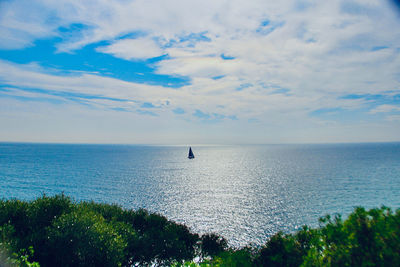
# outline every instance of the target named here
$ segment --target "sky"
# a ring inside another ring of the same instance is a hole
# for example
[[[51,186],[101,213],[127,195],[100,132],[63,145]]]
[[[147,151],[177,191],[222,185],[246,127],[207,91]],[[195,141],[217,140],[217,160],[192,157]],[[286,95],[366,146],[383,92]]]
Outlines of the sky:
[[[160,144],[166,145],[365,142],[400,141],[400,1],[378,0],[283,1],[261,0],[242,1],[234,0],[135,0],[59,1],[47,0],[1,0],[0,5],[0,141],[25,142]]]

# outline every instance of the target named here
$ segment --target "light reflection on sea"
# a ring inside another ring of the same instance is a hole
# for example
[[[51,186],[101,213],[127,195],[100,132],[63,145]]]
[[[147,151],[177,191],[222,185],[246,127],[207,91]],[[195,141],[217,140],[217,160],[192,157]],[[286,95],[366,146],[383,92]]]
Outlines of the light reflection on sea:
[[[293,231],[305,224],[318,226],[318,218],[328,213],[348,214],[356,206],[377,207],[383,204],[395,208],[400,208],[400,143],[376,144],[231,146],[192,146],[196,159],[187,160],[187,147],[122,146],[112,145],[78,145],[10,144],[2,143],[0,147],[0,197],[11,198],[33,199],[42,193],[53,194],[63,192],[79,200],[91,200],[110,203],[117,203],[127,208],[145,208],[187,225],[195,232],[216,232],[225,236],[233,246],[242,246],[252,242],[260,244],[277,231]]]

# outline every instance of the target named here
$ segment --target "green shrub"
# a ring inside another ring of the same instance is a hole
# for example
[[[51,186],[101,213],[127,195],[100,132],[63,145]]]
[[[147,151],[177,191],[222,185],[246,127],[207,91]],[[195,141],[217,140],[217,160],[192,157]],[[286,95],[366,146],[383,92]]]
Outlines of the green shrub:
[[[320,227],[314,229],[305,226],[295,233],[289,234],[280,232],[274,235],[260,248],[254,246],[237,249],[229,248],[225,239],[215,234],[206,234],[200,237],[192,232],[184,225],[175,223],[160,215],[150,213],[145,210],[124,210],[120,206],[87,202],[75,203],[62,194],[50,197],[44,195],[33,201],[0,200],[0,253],[0,260],[12,265],[23,266],[38,266],[38,262],[43,266],[109,266],[156,265],[191,266],[400,266],[400,209],[395,212],[386,207],[368,210],[357,208],[344,221],[340,215],[326,216],[320,219]],[[194,257],[201,262],[193,262]]]
[[[40,267],[39,263],[37,262],[32,262],[28,259],[33,256],[34,252],[33,247],[31,246],[27,249],[22,249],[17,252],[12,252],[16,250],[15,249],[10,243],[3,239],[0,243],[0,266],[9,267]],[[4,228],[0,227],[0,231],[4,231]]]
[[[201,251],[204,257],[211,256],[215,256],[221,253],[227,249],[228,248],[228,244],[226,239],[214,233],[207,233],[209,234],[204,234],[201,238]]]
[[[398,210],[395,214],[388,208],[384,207],[367,211],[363,208],[359,207],[343,222],[340,217],[336,217],[333,222],[328,216],[321,221],[326,224],[322,229],[322,237],[326,245],[326,252],[324,255],[324,261],[334,266],[400,266],[400,214]]]
[[[14,199],[0,202],[0,225],[12,225],[15,231],[11,237],[15,251],[26,249],[32,245],[36,250],[35,259],[41,258],[41,254],[45,249],[44,245],[46,241],[46,227],[51,225],[52,221],[62,214],[69,212],[72,208],[71,199],[62,194],[51,197],[44,195],[31,202],[27,202]]]
[[[138,241],[136,244],[139,257],[136,259],[141,263],[147,263],[156,262],[159,264],[169,264],[174,261],[180,261],[194,259],[196,249],[195,247],[198,240],[198,235],[192,234],[186,226],[169,221],[165,217],[158,215],[140,211],[140,214],[145,216],[135,216],[131,226],[138,232]]]
[[[119,266],[125,258],[124,249],[127,245],[125,240],[115,231],[111,225],[107,224],[102,216],[93,212],[78,210],[61,216],[47,229],[48,237],[48,255],[47,260],[44,265],[47,266]]]
[[[400,266],[400,214],[398,210],[395,214],[389,208],[383,207],[379,209],[372,209],[367,211],[363,208],[356,208],[344,222],[339,214],[333,218],[330,216],[326,216],[320,219],[321,225],[320,229],[314,231],[312,240],[303,264],[305,266]]]
[[[96,203],[92,201],[90,202],[82,202],[78,204],[79,208],[89,210],[102,215],[102,216],[107,222],[114,221],[123,221],[123,219],[125,211],[119,205],[115,204]]]
[[[285,235],[281,232],[279,232],[270,238],[270,239],[261,249],[259,253],[259,257],[257,259],[257,264],[261,266],[299,266],[302,262],[302,256],[301,249],[298,242],[296,240],[292,235]]]
[[[29,222],[33,230],[41,229],[51,225],[52,222],[62,215],[71,212],[73,208],[72,204],[71,199],[63,194],[59,194],[51,197],[44,195],[29,203],[28,210],[28,215],[30,222]]]
[[[9,200],[0,202],[0,226],[7,224],[12,226],[15,230],[16,240],[21,241],[27,236],[30,235],[31,231],[30,227],[28,211],[29,204],[26,202],[14,199]],[[28,244],[22,244],[22,246],[28,247]],[[20,243],[22,242],[17,242]]]
[[[231,267],[248,267],[253,266],[253,261],[252,256],[250,252],[247,248],[242,248],[244,249],[240,249],[236,250],[232,249],[225,251],[221,252],[212,262],[212,266]]]

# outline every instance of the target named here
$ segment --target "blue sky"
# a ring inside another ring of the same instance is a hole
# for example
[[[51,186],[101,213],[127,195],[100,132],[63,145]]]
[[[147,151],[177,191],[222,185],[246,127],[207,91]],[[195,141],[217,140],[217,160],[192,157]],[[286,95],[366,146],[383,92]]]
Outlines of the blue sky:
[[[301,143],[400,141],[400,10],[398,1],[364,0],[302,1],[187,1],[179,0],[157,1],[153,0],[121,1],[9,1],[0,1],[0,141],[87,143],[175,144]]]

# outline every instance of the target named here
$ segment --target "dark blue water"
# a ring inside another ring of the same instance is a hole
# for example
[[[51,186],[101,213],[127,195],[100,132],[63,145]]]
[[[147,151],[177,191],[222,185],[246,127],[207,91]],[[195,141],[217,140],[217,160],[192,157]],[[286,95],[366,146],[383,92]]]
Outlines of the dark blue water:
[[[216,232],[225,236],[235,246],[244,245],[250,242],[263,243],[272,234],[280,230],[292,232],[304,224],[318,226],[318,218],[328,213],[348,214],[355,206],[376,207],[385,205],[395,209],[400,207],[400,143],[321,145],[214,146],[192,147],[196,158],[192,160],[187,159],[188,147],[103,145],[20,144],[0,143],[0,197],[7,198],[33,199],[45,193],[50,195],[63,192],[77,200],[92,200],[110,203],[117,203],[127,208],[143,208],[162,214],[175,221],[184,223],[197,232]]]

